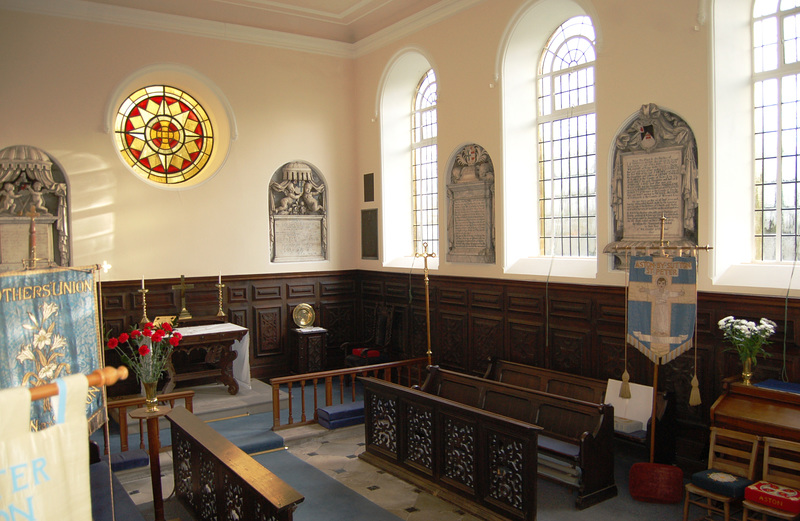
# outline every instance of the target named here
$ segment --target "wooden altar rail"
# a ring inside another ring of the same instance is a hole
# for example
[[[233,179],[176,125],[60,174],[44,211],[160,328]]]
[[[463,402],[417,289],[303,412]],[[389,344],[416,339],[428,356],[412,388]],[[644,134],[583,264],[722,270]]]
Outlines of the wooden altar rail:
[[[534,521],[537,513],[537,455],[539,426],[459,403],[418,390],[368,377],[364,378],[366,449],[359,457],[370,463],[435,494],[484,519],[501,520]]]
[[[291,521],[296,508],[304,500],[304,496],[190,412],[180,406],[167,413],[171,428],[175,496],[201,521],[234,520],[258,520]]]
[[[348,385],[351,403],[356,401],[356,377],[365,376],[380,378],[386,381],[410,385],[421,385],[427,375],[424,369],[428,366],[427,358],[422,357],[401,361],[296,375],[269,379],[273,395],[273,430],[277,430],[317,423],[317,408],[333,405],[333,381],[338,378],[339,404],[345,403],[345,379],[349,377]],[[282,384],[286,385],[288,396],[288,423],[281,426],[281,411],[279,391]],[[294,422],[293,388],[296,383],[299,388],[301,408],[299,422]],[[313,394],[313,410],[309,416],[306,411],[306,386],[311,386]],[[319,404],[317,386],[323,380],[325,385],[325,404]]]
[[[127,417],[129,408],[134,409],[145,406],[145,396],[137,397],[107,401],[108,416],[116,418],[119,424],[120,434],[120,451],[125,452],[129,450],[128,439],[128,430]],[[157,401],[169,403],[170,407],[174,408],[176,400],[184,399],[184,405],[188,411],[193,412],[193,403],[194,391],[182,391],[178,392],[162,394],[157,396]],[[139,419],[139,449],[145,449],[143,420]],[[104,428],[104,454],[109,454],[109,432]]]

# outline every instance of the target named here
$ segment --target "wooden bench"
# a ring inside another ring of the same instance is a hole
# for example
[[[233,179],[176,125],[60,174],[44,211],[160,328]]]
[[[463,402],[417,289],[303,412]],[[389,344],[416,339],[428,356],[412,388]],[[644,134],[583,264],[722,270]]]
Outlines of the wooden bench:
[[[573,486],[578,490],[576,506],[582,509],[615,496],[617,492],[614,476],[614,422],[613,405],[593,403],[444,370],[434,366],[430,368],[430,375],[420,390],[443,398],[512,418],[541,427],[538,444],[539,458],[538,475]]]
[[[193,512],[197,519],[204,521],[222,519],[273,519],[277,521],[289,521],[293,519],[293,512],[304,499],[302,495],[183,407],[175,407],[167,415],[171,428],[175,494],[184,505]]]
[[[484,378],[495,381],[577,399],[597,404],[606,403],[605,396],[607,385],[606,381],[513,362],[503,360],[492,357],[490,361]]]
[[[537,434],[541,429],[534,425],[441,398],[434,395],[372,377],[359,377],[364,386],[365,406],[365,433],[366,447],[360,458],[437,495],[484,519],[532,521],[536,519],[537,489]]]
[[[484,377],[491,380],[599,404],[607,403],[618,404],[624,399],[613,397],[606,398],[609,381],[601,380],[508,361],[492,357]],[[672,402],[664,392],[660,392],[657,397],[656,429],[659,442],[655,460],[663,463],[672,463],[675,455],[675,411]],[[618,439],[640,445],[649,445],[651,420],[642,417],[643,429],[629,433],[621,429],[615,429],[615,434]],[[645,387],[632,385],[632,391]],[[649,387],[651,394],[653,387]],[[653,399],[649,398],[651,404]]]

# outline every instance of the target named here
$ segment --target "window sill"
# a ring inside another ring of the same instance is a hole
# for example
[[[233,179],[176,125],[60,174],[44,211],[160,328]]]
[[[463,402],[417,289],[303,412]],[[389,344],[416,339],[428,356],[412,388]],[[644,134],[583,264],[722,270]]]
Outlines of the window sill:
[[[712,282],[713,286],[726,286],[756,288],[768,288],[785,290],[791,286],[800,288],[800,273],[800,262],[795,268],[793,274],[793,265],[789,263],[750,263],[748,264],[733,264],[728,266],[718,275],[713,278]]]
[[[419,257],[409,256],[399,257],[384,262],[383,266],[390,268],[416,269],[423,270],[425,265],[423,259]],[[428,270],[438,270],[439,266],[439,257],[428,257]]]
[[[519,259],[503,270],[506,274],[527,275],[537,275],[549,278],[595,279],[597,275],[597,258],[593,257],[576,258],[570,257],[531,257]]]

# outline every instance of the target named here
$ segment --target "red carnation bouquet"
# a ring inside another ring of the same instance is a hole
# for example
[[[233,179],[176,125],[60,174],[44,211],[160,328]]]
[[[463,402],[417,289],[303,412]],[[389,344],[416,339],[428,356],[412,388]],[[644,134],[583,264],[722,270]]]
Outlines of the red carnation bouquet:
[[[107,342],[107,348],[117,350],[122,360],[137,376],[140,382],[157,382],[161,374],[164,370],[174,347],[178,345],[182,337],[180,333],[174,331],[171,325],[165,322],[156,327],[151,322],[144,325],[142,329],[135,328],[128,333],[123,333],[116,337],[111,337]]]

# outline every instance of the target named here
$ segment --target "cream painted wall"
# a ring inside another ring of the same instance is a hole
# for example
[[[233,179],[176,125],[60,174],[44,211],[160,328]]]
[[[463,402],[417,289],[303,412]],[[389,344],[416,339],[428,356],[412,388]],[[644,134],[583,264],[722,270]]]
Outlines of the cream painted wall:
[[[592,16],[598,34],[597,83],[598,145],[598,242],[601,248],[611,240],[609,201],[609,172],[614,136],[644,103],[654,103],[683,117],[694,131],[698,146],[701,196],[699,244],[710,244],[709,124],[710,120],[710,30],[708,25],[697,25],[698,2],[694,0],[677,0],[670,2],[635,2],[630,0],[576,1]],[[377,94],[385,67],[395,54],[407,48],[420,49],[431,59],[437,74],[439,101],[440,219],[444,223],[446,207],[442,169],[451,154],[464,143],[475,142],[485,147],[492,157],[496,172],[503,176],[500,79],[494,76],[500,70],[505,37],[521,11],[537,3],[532,0],[491,0],[411,35],[381,49],[358,58],[355,72],[357,89],[356,124],[359,172],[376,172],[376,186],[380,187],[380,153],[378,123],[374,122]],[[504,190],[515,190],[498,179],[496,205],[498,262],[494,265],[474,265],[440,262],[436,275],[461,275],[496,278],[546,279],[546,274],[512,275],[503,272],[503,240]],[[609,270],[607,254],[598,256],[596,280],[558,277],[551,280],[589,284],[624,285],[624,275]],[[700,259],[700,289],[715,291],[710,282],[710,263],[704,251]],[[361,261],[358,266],[365,269],[381,269],[379,261]],[[535,227],[535,199],[520,217],[528,215]],[[377,203],[361,203],[362,208],[378,207]]]
[[[393,58],[405,49],[416,48],[435,66],[439,85],[439,152],[440,174],[452,153],[464,143],[477,142],[491,154],[498,175],[496,205],[498,263],[492,266],[440,262],[436,275],[545,280],[546,273],[504,273],[504,215],[533,218],[535,202],[522,215],[504,206],[504,194],[515,189],[504,184],[502,121],[502,61],[505,42],[520,13],[544,0],[487,0],[408,35],[352,46],[353,58],[311,53],[266,46],[200,37],[9,11],[0,16],[0,53],[5,74],[0,80],[0,147],[26,143],[43,149],[60,161],[71,181],[75,264],[111,263],[115,268],[103,278],[115,280],[204,275],[351,269],[402,271],[360,258],[360,210],[381,207],[380,115],[377,111],[380,82]],[[711,12],[701,13],[710,21],[698,23],[698,7],[715,3],[695,0],[644,2],[629,0],[573,0],[592,16],[597,32],[598,200],[600,248],[610,241],[608,172],[614,136],[644,103],[654,103],[681,116],[694,130],[699,152],[699,243],[714,246],[713,152],[720,154],[725,148],[712,149],[712,55]],[[106,104],[119,83],[141,68],[170,62],[197,71],[225,94],[235,116],[239,133],[224,167],[212,180],[192,190],[170,191],[151,188],[133,177],[122,165],[103,130]],[[308,160],[324,174],[329,187],[329,262],[278,264],[269,263],[267,180],[280,165],[293,160]],[[710,253],[701,253],[699,288],[704,291],[780,295],[787,291],[778,284],[727,281],[725,286],[712,284]],[[554,277],[555,282],[624,285],[624,274],[610,271],[606,254],[597,256],[596,278]],[[375,172],[376,202],[362,202],[362,175]],[[446,221],[445,176],[440,175],[440,220]]]
[[[202,276],[261,273],[352,268],[356,254],[349,242],[357,219],[354,213],[354,133],[352,112],[353,60],[141,29],[5,11],[0,15],[0,45],[4,74],[0,82],[0,148],[20,144],[37,146],[58,160],[66,172],[71,186],[74,264],[81,265],[109,262],[113,268],[102,280]],[[189,68],[212,81],[227,98],[238,124],[238,139],[232,143],[227,162],[213,179],[195,188],[179,191],[154,188],[135,178],[122,164],[112,145],[111,137],[103,131],[107,102],[122,81],[141,68],[169,62]],[[267,182],[276,169],[292,160],[305,160],[320,170],[328,183],[329,223],[329,261],[299,264],[269,263]]]

